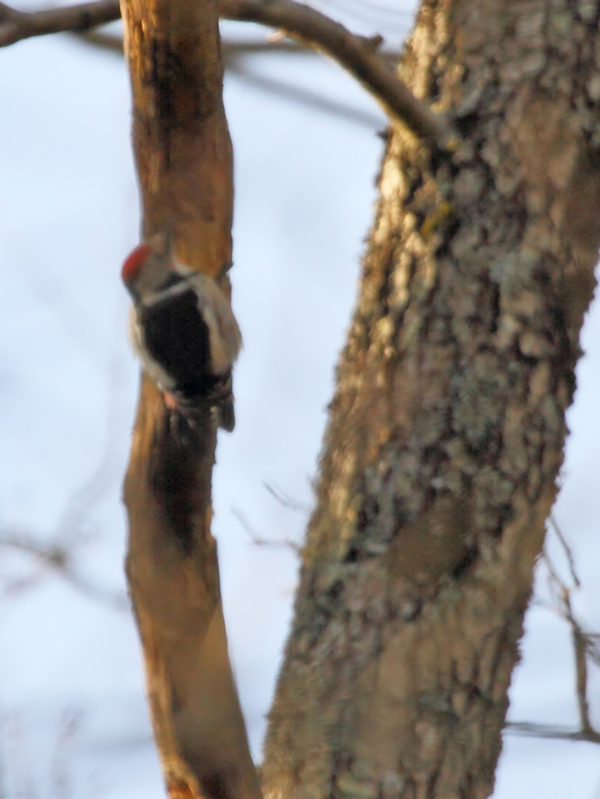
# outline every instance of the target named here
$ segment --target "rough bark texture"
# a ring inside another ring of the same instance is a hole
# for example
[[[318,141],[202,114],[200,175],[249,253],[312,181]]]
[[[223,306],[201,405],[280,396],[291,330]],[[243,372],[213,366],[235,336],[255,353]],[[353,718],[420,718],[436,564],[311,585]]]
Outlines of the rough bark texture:
[[[365,262],[358,306],[341,361],[322,460],[316,510],[310,523],[293,626],[271,714],[264,767],[265,793],[279,797],[321,797],[478,799],[491,794],[508,700],[507,695],[547,515],[554,499],[566,433],[565,412],[573,396],[580,325],[595,286],[593,274],[600,237],[600,48],[598,44],[599,3],[564,0],[425,0],[401,66],[401,75],[418,95],[449,115],[464,139],[452,158],[429,153],[398,125],[391,132],[379,181],[380,200]]]
[[[169,231],[175,241],[180,258],[206,274],[217,276],[231,263],[231,231],[233,196],[231,144],[222,102],[223,67],[221,62],[217,7],[213,0],[123,0],[122,9],[133,93],[133,127],[134,147],[142,198],[144,234]]]
[[[155,734],[170,797],[207,797],[211,799],[259,799],[260,791],[248,747],[245,729],[229,661],[220,594],[216,546],[210,532],[211,510],[211,475],[215,457],[216,431],[210,408],[192,430],[176,412],[166,409],[162,395],[147,377],[143,382],[124,494],[129,518],[128,580],[144,649],[148,691]],[[231,258],[232,179],[231,146],[222,103],[222,80],[216,6],[211,0],[124,0],[122,7],[133,90],[135,154],[141,186],[144,236],[169,235],[180,258],[200,271],[225,281]]]

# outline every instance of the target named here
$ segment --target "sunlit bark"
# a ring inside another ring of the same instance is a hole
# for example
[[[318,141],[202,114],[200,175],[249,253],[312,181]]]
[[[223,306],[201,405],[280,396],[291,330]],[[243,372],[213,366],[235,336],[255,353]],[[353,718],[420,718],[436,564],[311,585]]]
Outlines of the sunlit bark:
[[[580,325],[594,288],[593,272],[600,238],[598,3],[561,0],[429,0],[424,2],[400,72],[417,96],[448,113],[463,139],[454,156],[433,155],[397,124],[392,128],[379,180],[380,199],[365,259],[360,298],[342,358],[322,457],[316,509],[310,522],[292,631],[270,718],[264,772],[266,794],[284,797],[323,797],[477,799],[491,794],[508,701],[507,695],[547,516],[553,503],[566,433],[565,412],[573,397]]]
[[[149,379],[144,379],[133,437],[131,458],[124,486],[129,522],[128,581],[142,639],[154,730],[170,797],[206,797],[210,799],[258,799],[260,794],[230,666],[221,603],[216,546],[211,534],[211,480],[217,432],[209,408],[192,431],[181,417],[166,408],[161,394]],[[144,236],[161,233],[169,237],[180,258],[200,271],[226,281],[225,272],[231,262],[232,182],[231,146],[222,103],[222,72],[216,5],[210,0],[124,0],[122,7],[133,93],[133,140],[142,198]]]

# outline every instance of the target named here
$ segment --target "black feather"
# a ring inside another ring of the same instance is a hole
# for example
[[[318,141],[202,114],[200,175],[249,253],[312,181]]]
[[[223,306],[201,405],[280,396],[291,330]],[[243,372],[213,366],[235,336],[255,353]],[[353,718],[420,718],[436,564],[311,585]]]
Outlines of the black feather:
[[[195,292],[191,289],[179,294],[171,295],[140,310],[140,319],[148,354],[173,378],[175,386],[173,393],[180,394],[188,401],[201,400],[209,397],[213,392],[219,377],[212,374],[210,349],[210,331],[199,310]]]

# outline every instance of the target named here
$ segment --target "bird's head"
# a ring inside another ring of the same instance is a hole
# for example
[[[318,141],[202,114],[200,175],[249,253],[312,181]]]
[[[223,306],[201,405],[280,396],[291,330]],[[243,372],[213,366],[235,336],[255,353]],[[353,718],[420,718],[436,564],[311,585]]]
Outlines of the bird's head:
[[[184,277],[185,268],[176,260],[171,250],[170,244],[164,235],[158,234],[143,242],[134,249],[129,255],[122,266],[121,275],[124,283],[134,302],[143,302],[170,285]]]

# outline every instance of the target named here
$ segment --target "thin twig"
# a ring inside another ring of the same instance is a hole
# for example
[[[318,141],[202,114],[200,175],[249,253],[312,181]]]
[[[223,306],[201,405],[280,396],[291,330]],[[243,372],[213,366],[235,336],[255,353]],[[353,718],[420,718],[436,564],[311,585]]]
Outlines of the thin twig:
[[[229,65],[229,71],[237,78],[262,91],[306,106],[312,109],[332,115],[373,131],[380,131],[385,123],[385,118],[379,120],[376,115],[327,98],[310,91],[279,80],[257,74],[256,72],[240,68],[234,63]]]
[[[271,0],[265,3],[258,0],[220,0],[221,16],[230,19],[256,22],[283,30],[289,35],[321,50],[337,61],[361,83],[381,103],[388,114],[402,121],[417,135],[443,148],[447,148],[451,142],[451,133],[443,118],[435,114],[415,97],[389,66],[374,50],[381,41],[369,40],[353,35],[345,27],[312,8],[289,0]]]
[[[305,44],[287,39],[267,39],[261,40],[250,39],[246,40],[235,40],[223,39],[221,43],[221,50],[226,70],[230,65],[230,61],[255,55],[304,55],[313,56],[317,54],[313,48]],[[92,30],[72,32],[75,38],[95,47],[122,55],[124,54],[124,39],[119,33],[109,33],[103,30]],[[398,61],[401,52],[391,49],[380,49],[377,54],[391,64]]]
[[[263,484],[266,489],[279,504],[288,509],[306,514],[311,510],[311,504],[294,499],[288,495],[279,487],[274,484],[264,482]]]
[[[600,666],[600,634],[596,633],[585,633],[587,649],[587,654],[590,659],[596,666]]]
[[[219,0],[220,16],[229,20],[250,21],[283,30],[290,36],[327,54],[339,63],[363,85],[381,104],[389,115],[401,121],[418,136],[443,149],[453,148],[456,138],[442,116],[434,114],[426,105],[416,98],[384,59],[375,51],[381,43],[381,36],[370,39],[352,34],[345,27],[312,8],[290,0]],[[97,2],[27,13],[18,11],[0,3],[0,46],[6,46],[27,37],[67,31],[82,31],[119,18],[120,12],[117,0],[101,0]]]
[[[549,521],[562,546],[568,561],[570,573],[575,586],[579,588],[581,584],[578,576],[576,570],[574,556],[571,547],[557,522],[556,518],[552,513],[549,519]]]
[[[57,544],[45,544],[27,533],[21,531],[17,533],[0,532],[0,547],[6,547],[29,554],[39,561],[44,566],[49,567],[77,589],[91,598],[119,610],[127,610],[128,604],[126,595],[114,593],[92,584],[83,578],[74,568],[70,551],[64,546]],[[24,580],[14,584],[18,588],[28,585],[36,581]]]
[[[594,663],[600,663],[600,653],[599,649],[600,635],[584,631],[574,615],[571,602],[571,588],[565,582],[551,560],[548,552],[545,548],[541,554],[548,571],[548,581],[552,602],[540,599],[534,600],[534,604],[544,607],[559,615],[570,627],[574,653],[576,677],[575,692],[578,706],[580,727],[578,730],[552,725],[540,724],[529,722],[508,722],[505,726],[506,731],[513,734],[548,739],[583,741],[600,744],[600,732],[595,729],[591,723],[588,698],[588,656]],[[550,517],[550,523],[559,540],[567,559],[571,581],[576,589],[581,585],[577,572],[573,552],[566,538],[560,529],[554,517]]]
[[[107,33],[107,31],[92,29],[84,31],[74,31],[73,36],[77,39],[95,48],[121,56],[124,56],[124,41],[122,36],[118,34]]]
[[[589,703],[587,698],[588,682],[587,657],[587,645],[586,638],[579,624],[573,615],[569,592],[565,591],[564,603],[568,621],[571,628],[576,670],[576,691],[581,729],[588,734],[600,735],[593,730],[589,713]]]
[[[236,59],[241,56],[269,54],[284,54],[310,55],[314,54],[314,50],[298,43],[287,40],[241,40],[231,41],[224,39],[221,43],[221,52],[226,68],[230,59]],[[78,39],[97,48],[123,55],[124,51],[124,39],[119,33],[109,33],[103,30],[90,30],[88,31],[75,31],[73,35]],[[392,58],[392,53],[385,52],[386,57]]]
[[[222,41],[222,52],[225,69],[239,79],[266,93],[301,104],[315,110],[376,131],[382,129],[383,121],[373,114],[321,96],[315,92],[295,86],[283,81],[261,75],[247,69],[245,65],[246,57],[258,54],[315,54],[314,50],[289,41],[240,41],[236,42]],[[102,31],[92,30],[74,35],[91,46],[123,56],[123,40],[121,36],[106,33]]]
[[[242,512],[235,508],[232,508],[232,512],[250,538],[253,544],[257,546],[268,548],[287,549],[293,551],[296,555],[300,555],[301,547],[293,541],[289,539],[283,539],[279,540],[263,538],[256,534]]]
[[[554,597],[555,605],[561,616],[569,624],[573,645],[576,676],[576,683],[575,690],[578,707],[580,723],[580,732],[584,739],[600,743],[600,733],[593,728],[590,717],[588,697],[588,669],[587,658],[595,653],[595,635],[584,632],[573,612],[571,600],[571,589],[565,582],[554,565],[547,550],[543,549],[542,557],[549,571],[549,588]],[[575,587],[580,587],[580,581],[576,571],[574,556],[570,547],[554,518],[551,518],[551,524],[566,554],[571,578]]]
[[[114,0],[100,0],[100,2],[93,2],[70,6],[64,6],[33,12],[21,12],[0,2],[0,48],[12,44],[20,40],[37,36],[69,31],[81,31],[116,20],[120,17],[119,4]]]
[[[600,734],[592,730],[587,731],[581,729],[577,730],[551,725],[539,724],[528,722],[508,722],[505,726],[505,730],[509,733],[517,735],[548,739],[553,739],[575,741],[585,741],[600,744]]]

